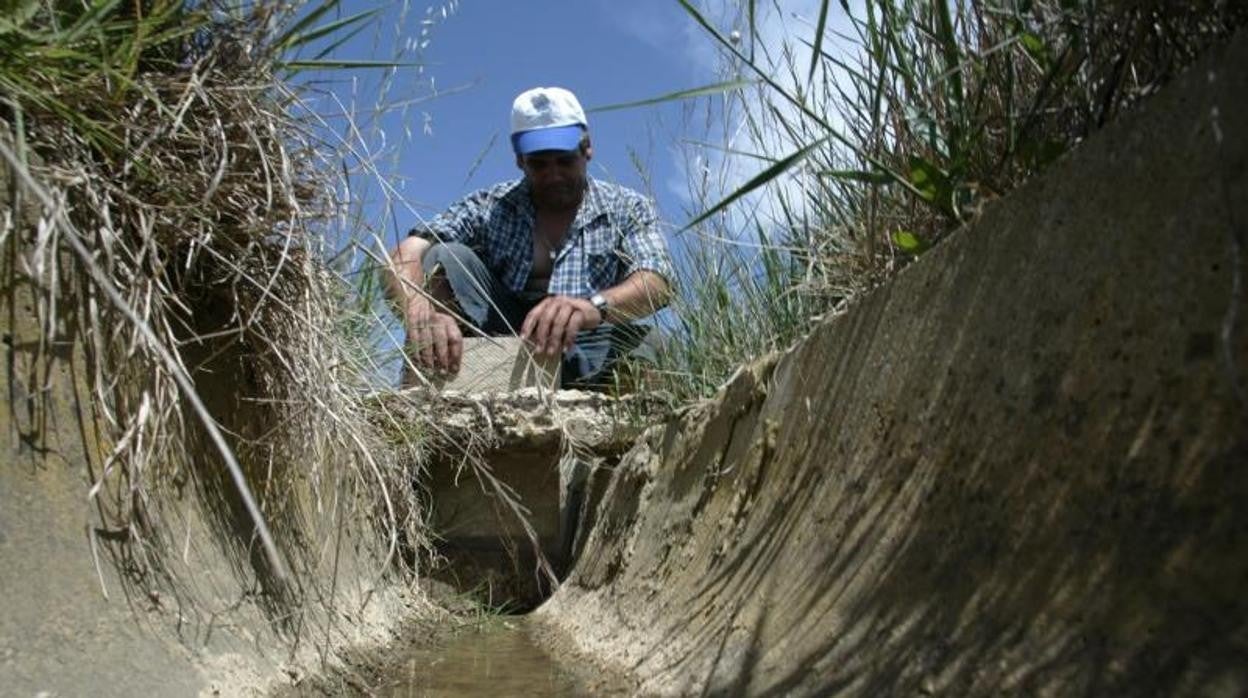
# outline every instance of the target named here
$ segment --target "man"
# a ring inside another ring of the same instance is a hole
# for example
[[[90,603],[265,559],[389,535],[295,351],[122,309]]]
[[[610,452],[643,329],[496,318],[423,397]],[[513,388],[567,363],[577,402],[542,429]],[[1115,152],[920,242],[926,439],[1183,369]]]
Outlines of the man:
[[[573,93],[558,87],[538,87],[516,97],[511,114],[511,140],[522,178],[470,194],[421,228],[414,229],[392,252],[386,290],[403,318],[414,361],[426,367],[452,373],[459,372],[463,344],[461,321],[489,335],[520,334],[537,354],[563,355],[564,383],[571,385],[599,383],[615,358],[640,339],[629,323],[665,307],[671,294],[672,266],[650,201],[634,191],[587,177],[587,166],[593,155],[585,114]]]

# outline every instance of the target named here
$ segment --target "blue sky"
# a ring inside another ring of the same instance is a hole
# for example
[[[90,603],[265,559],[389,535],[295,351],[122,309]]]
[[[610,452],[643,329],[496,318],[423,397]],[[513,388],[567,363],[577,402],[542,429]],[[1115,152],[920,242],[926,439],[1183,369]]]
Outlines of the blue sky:
[[[708,205],[767,166],[757,158],[729,156],[718,150],[687,147],[688,140],[708,141],[777,158],[793,150],[793,144],[744,132],[731,122],[708,123],[704,100],[594,113],[594,107],[641,100],[718,82],[724,63],[714,41],[675,0],[342,0],[339,17],[380,7],[382,18],[333,55],[345,59],[396,59],[420,64],[389,74],[382,89],[377,85],[387,73],[377,70],[336,71],[329,75],[329,91],[355,112],[363,134],[351,139],[358,149],[367,149],[376,171],[372,177],[355,177],[352,197],[365,200],[364,215],[375,231],[374,247],[391,247],[404,232],[469,192],[518,175],[508,141],[510,103],[518,93],[539,84],[571,88],[588,110],[595,151],[590,174],[634,187],[654,197],[669,232],[683,227],[698,204]],[[802,66],[809,60],[808,44],[821,0],[789,0],[760,4],[757,28],[760,45],[770,46],[772,55],[790,55]],[[760,190],[728,211],[728,228],[753,235],[753,214],[766,218],[770,194]],[[697,4],[724,33],[731,31],[742,4],[736,0],[697,0]],[[686,166],[706,175],[703,200],[691,205]],[[768,188],[788,188],[792,199],[801,200],[799,181],[793,178]],[[828,35],[835,34],[843,17],[834,3]],[[390,106],[379,119],[368,118],[379,102]],[[742,98],[761,114],[758,92]],[[794,110],[781,100],[771,103],[796,118]],[[341,107],[325,100],[320,108],[330,114]],[[379,180],[392,194],[379,196]]]
[[[563,86],[575,92],[588,111],[595,152],[590,173],[641,190],[655,198],[668,234],[686,223],[687,196],[680,140],[698,129],[686,114],[692,103],[675,103],[594,114],[593,107],[642,100],[715,82],[715,45],[675,0],[417,0],[413,3],[344,0],[335,19],[382,7],[382,19],[332,54],[337,59],[405,60],[421,64],[391,72],[379,70],[331,71],[307,75],[316,88],[307,101],[358,152],[367,152],[373,171],[354,175],[349,196],[361,206],[359,219],[345,222],[345,234],[356,238],[351,266],[372,264],[361,248],[376,260],[422,218],[429,218],[470,191],[519,176],[508,140],[510,108],[516,94],[536,85]],[[401,346],[401,331],[393,317],[378,315],[379,346],[391,350]],[[378,372],[384,379],[397,373],[396,354]],[[347,109],[360,132],[352,134],[344,119],[331,116]]]
[[[385,143],[385,154],[378,162],[380,173],[403,197],[385,234],[389,244],[395,235],[475,189],[518,176],[508,139],[509,106],[517,94],[536,85],[558,85],[575,91],[586,109],[653,97],[713,82],[711,43],[675,0],[461,0],[453,3],[440,2],[386,6],[385,20],[336,53],[341,58],[387,57],[388,46],[428,42],[418,53],[422,69],[402,68],[385,91],[387,103],[438,96],[389,113],[367,137],[374,145]],[[666,222],[684,225],[683,177],[679,169],[678,143],[686,124],[679,104],[589,114],[595,154],[590,173],[654,195]],[[351,83],[338,76],[333,88],[342,100],[370,106],[381,72],[356,71]],[[343,15],[379,6],[357,0],[345,0]],[[645,179],[634,162],[641,161]]]
[[[371,166],[371,172],[354,174],[349,195],[362,217],[344,222],[345,233],[364,244],[352,247],[352,268],[377,261],[413,226],[473,190],[519,176],[508,141],[510,105],[517,94],[536,85],[569,87],[588,110],[595,151],[590,174],[642,190],[655,198],[679,266],[690,246],[707,244],[702,232],[673,236],[691,217],[688,167],[704,175],[712,201],[740,185],[767,165],[756,158],[726,156],[722,150],[686,147],[688,140],[706,140],[744,151],[779,157],[792,150],[792,144],[740,130],[738,121],[708,119],[704,102],[687,101],[594,114],[594,107],[641,100],[717,82],[724,65],[715,43],[675,0],[343,0],[337,18],[381,7],[381,19],[334,53],[334,58],[400,60],[420,64],[393,72],[374,70],[335,71],[309,75],[319,89],[308,101]],[[787,0],[778,4],[759,4],[758,43],[805,66],[810,52],[798,39],[811,36],[820,0]],[[761,189],[734,205],[711,235],[712,244],[740,245],[748,255],[756,244],[755,223],[766,226],[771,194]],[[741,4],[735,0],[698,0],[722,32],[728,33]],[[396,348],[401,340],[392,318],[379,317]],[[358,133],[331,114],[351,110]],[[777,184],[800,199],[800,181],[792,179]],[[746,100],[760,110],[757,91],[737,96],[738,108]],[[836,7],[829,27],[836,28],[840,9]],[[796,114],[781,101],[776,108]]]

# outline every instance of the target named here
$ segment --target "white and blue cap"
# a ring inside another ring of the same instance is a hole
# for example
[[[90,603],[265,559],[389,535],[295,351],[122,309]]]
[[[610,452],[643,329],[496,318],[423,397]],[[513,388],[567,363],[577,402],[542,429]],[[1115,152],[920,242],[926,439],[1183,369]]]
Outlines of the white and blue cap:
[[[523,92],[514,101],[511,116],[511,138],[514,151],[520,155],[546,150],[569,151],[577,150],[583,133],[587,128],[587,121],[584,111],[576,97],[568,90],[557,87],[538,87]]]

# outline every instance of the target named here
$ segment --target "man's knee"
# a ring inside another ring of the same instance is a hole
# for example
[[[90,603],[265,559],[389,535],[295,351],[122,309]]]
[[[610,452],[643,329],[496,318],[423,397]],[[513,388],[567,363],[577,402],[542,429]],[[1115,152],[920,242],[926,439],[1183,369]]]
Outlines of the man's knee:
[[[456,273],[460,270],[467,270],[471,273],[483,265],[477,253],[468,246],[458,242],[439,242],[431,245],[423,257],[422,262],[423,271],[427,274],[433,273],[435,269],[440,269],[447,273]]]
[[[432,296],[443,302],[456,313],[465,317],[469,324],[487,331],[492,309],[502,300],[497,297],[498,282],[479,255],[470,246],[457,242],[442,242],[433,244],[423,257],[422,262],[426,286]]]

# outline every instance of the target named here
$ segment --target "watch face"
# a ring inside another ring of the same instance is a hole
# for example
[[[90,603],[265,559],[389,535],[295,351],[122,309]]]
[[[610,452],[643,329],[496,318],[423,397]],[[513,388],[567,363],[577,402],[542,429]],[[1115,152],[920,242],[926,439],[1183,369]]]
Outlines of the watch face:
[[[605,297],[600,294],[594,294],[590,299],[591,303],[600,314],[601,320],[605,322],[608,311],[608,302]]]

